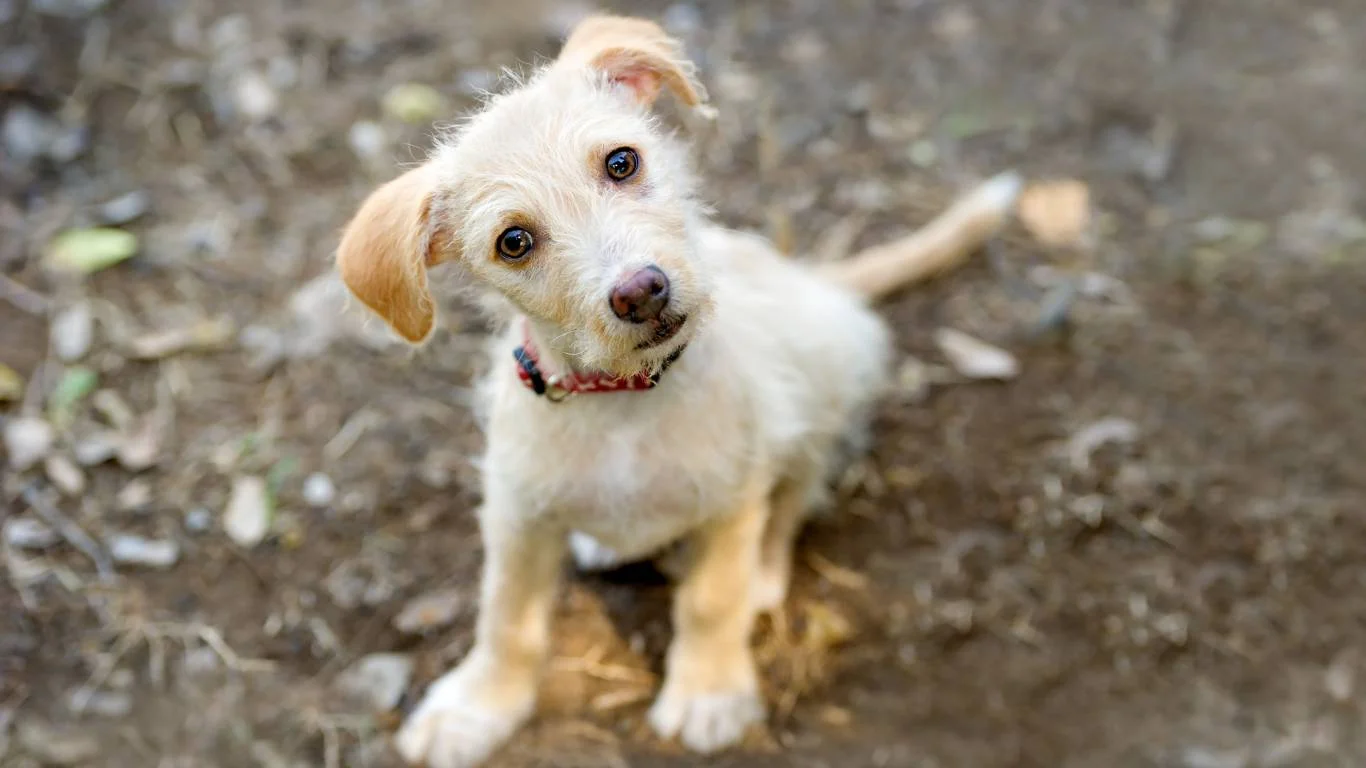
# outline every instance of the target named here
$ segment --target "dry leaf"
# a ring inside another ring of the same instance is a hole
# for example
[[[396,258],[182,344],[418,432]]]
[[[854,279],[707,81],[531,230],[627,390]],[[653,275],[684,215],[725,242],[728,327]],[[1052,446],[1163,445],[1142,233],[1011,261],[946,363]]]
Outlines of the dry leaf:
[[[1033,183],[1021,195],[1018,205],[1018,215],[1027,230],[1040,242],[1051,247],[1072,247],[1081,245],[1085,239],[1090,221],[1090,192],[1086,184],[1076,179]]]
[[[934,339],[959,375],[972,379],[992,379],[1005,380],[1015,378],[1019,373],[1019,362],[1010,353],[979,340],[965,333],[949,328],[942,328],[936,331]]]

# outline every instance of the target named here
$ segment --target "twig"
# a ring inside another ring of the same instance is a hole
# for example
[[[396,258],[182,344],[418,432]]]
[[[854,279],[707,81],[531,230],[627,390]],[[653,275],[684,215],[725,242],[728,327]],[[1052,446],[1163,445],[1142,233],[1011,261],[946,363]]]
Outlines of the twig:
[[[32,485],[23,490],[23,498],[30,507],[62,536],[65,541],[84,554],[93,562],[101,582],[110,583],[116,578],[111,558],[85,531],[63,514]]]
[[[49,314],[52,303],[50,299],[3,274],[0,274],[0,298],[4,299],[19,309],[31,314],[44,317]]]

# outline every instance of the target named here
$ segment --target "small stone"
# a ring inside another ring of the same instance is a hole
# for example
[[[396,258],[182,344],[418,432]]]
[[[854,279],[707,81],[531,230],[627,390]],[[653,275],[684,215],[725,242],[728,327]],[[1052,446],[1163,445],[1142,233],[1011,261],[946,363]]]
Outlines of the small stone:
[[[148,469],[158,463],[161,444],[161,430],[155,419],[146,418],[140,426],[121,437],[117,455],[118,461],[124,468],[134,472]]]
[[[953,367],[959,374],[971,379],[989,379],[1006,380],[1019,375],[1019,362],[1010,353],[981,341],[965,333],[950,328],[941,328],[935,332],[935,340]]]
[[[375,122],[367,121],[358,121],[352,125],[348,133],[348,143],[357,157],[363,160],[373,160],[382,156],[385,152],[388,145],[388,137],[383,127]]]
[[[187,530],[196,533],[201,533],[209,530],[212,525],[212,512],[208,509],[204,507],[195,507],[186,512],[185,519],[185,526]]]
[[[10,466],[17,471],[23,471],[35,465],[46,457],[54,444],[56,437],[55,431],[49,423],[41,419],[29,417],[21,417],[12,420],[5,424],[3,438]]]
[[[72,766],[88,764],[100,753],[100,744],[88,728],[77,726],[59,726],[36,720],[25,720],[19,724],[16,730],[16,742],[20,749],[47,765]]]
[[[268,487],[264,479],[257,476],[240,476],[234,482],[228,504],[223,516],[223,527],[228,536],[238,545],[250,548],[262,542],[270,530],[272,515],[272,505]]]
[[[151,503],[153,494],[152,486],[148,481],[139,478],[128,482],[119,492],[116,499],[120,511],[131,512],[144,510]]]
[[[140,190],[136,190],[109,200],[98,207],[97,213],[101,220],[106,224],[115,226],[129,223],[145,215],[151,206],[151,199],[147,192]]]
[[[68,163],[74,160],[85,152],[89,144],[89,131],[83,126],[68,126],[62,128],[52,140],[48,149],[48,157],[58,163]]]
[[[937,146],[932,140],[922,139],[913,143],[908,150],[908,155],[911,162],[919,168],[929,168],[935,165],[938,160],[939,154]]]
[[[239,76],[233,86],[234,102],[239,113],[250,120],[258,121],[269,117],[277,111],[279,106],[279,96],[266,78],[254,71],[248,71]]]
[[[13,517],[5,521],[3,529],[3,537],[6,545],[19,549],[32,550],[41,550],[55,545],[60,539],[59,535],[42,521],[25,517]]]
[[[375,653],[363,657],[338,677],[335,683],[337,690],[343,695],[365,704],[378,713],[392,711],[398,704],[407,688],[413,669],[413,660],[406,655],[390,653]]]
[[[69,497],[78,497],[83,493],[86,487],[86,478],[81,469],[69,458],[60,454],[54,454],[48,456],[44,463],[45,474],[55,487],[65,495]]]
[[[464,604],[464,593],[456,587],[423,594],[409,601],[394,619],[393,624],[398,631],[408,634],[418,634],[448,626],[459,616]]]
[[[1347,703],[1353,698],[1357,673],[1355,661],[1355,653],[1349,650],[1337,654],[1325,673],[1324,682],[1325,689],[1331,698],[1338,703]]]
[[[324,473],[313,473],[308,476],[303,483],[302,494],[306,503],[315,508],[327,507],[336,499],[336,488],[334,482]]]
[[[20,163],[29,163],[46,155],[51,143],[51,138],[58,128],[57,123],[36,110],[21,104],[11,107],[5,114],[4,121],[0,125],[0,142],[9,157]]]
[[[79,302],[58,313],[52,321],[50,329],[50,338],[53,351],[58,358],[64,362],[74,362],[85,356],[89,350],[93,341],[94,323],[93,313],[89,304],[85,302]]]
[[[40,60],[39,48],[35,45],[18,45],[10,44],[0,51],[0,87],[6,86],[15,87],[34,73]],[[4,10],[0,10],[0,25],[7,21]],[[0,9],[4,6],[5,2],[0,2]]]
[[[101,431],[88,436],[77,441],[73,446],[72,452],[77,463],[82,466],[95,466],[111,460],[117,455],[121,442],[119,435],[112,431]]]
[[[142,566],[159,569],[169,568],[177,562],[180,552],[180,547],[175,541],[166,539],[149,539],[135,535],[122,534],[111,537],[107,542],[110,555],[116,563]]]

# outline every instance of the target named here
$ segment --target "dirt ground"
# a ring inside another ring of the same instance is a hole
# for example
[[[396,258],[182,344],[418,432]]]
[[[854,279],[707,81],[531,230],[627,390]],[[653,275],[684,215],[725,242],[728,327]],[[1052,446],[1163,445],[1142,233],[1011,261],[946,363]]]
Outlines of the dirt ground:
[[[697,138],[709,195],[722,222],[767,233],[798,255],[832,253],[915,227],[967,184],[1003,169],[1086,181],[1097,209],[1091,241],[1079,249],[1043,249],[1016,225],[965,269],[887,305],[904,359],[905,395],[882,408],[874,451],[841,485],[840,514],[809,529],[790,605],[757,636],[774,720],[737,752],[702,760],[652,738],[642,722],[668,637],[666,586],[645,569],[571,581],[560,610],[556,658],[537,719],[494,764],[504,766],[815,766],[1299,768],[1366,765],[1366,710],[1357,680],[1366,656],[1366,232],[1357,206],[1366,169],[1366,14],[1351,0],[702,1],[614,6],[664,19],[689,45],[721,116]],[[0,419],[41,416],[58,424],[56,444],[33,469],[3,469],[4,584],[0,586],[0,766],[397,766],[384,738],[430,680],[467,650],[480,552],[472,516],[479,437],[466,402],[485,325],[453,301],[436,341],[417,354],[329,318],[326,273],[338,230],[365,192],[429,146],[430,119],[400,120],[386,95],[405,82],[434,87],[442,120],[471,108],[501,69],[549,56],[579,8],[524,0],[311,1],[0,0],[0,359],[27,387]],[[137,257],[82,279],[53,275],[41,262],[57,231],[112,221],[141,239]],[[1014,381],[914,386],[942,358],[932,334],[947,325],[1011,350],[1022,366]],[[224,530],[230,491],[244,477],[265,478],[274,509],[264,541],[244,546]],[[78,362],[60,360],[56,316],[81,305],[95,317],[93,342]],[[109,560],[115,541],[130,534],[172,556]],[[57,407],[73,368],[98,375],[97,391]],[[187,349],[147,352],[148,333],[188,328]],[[358,695],[345,693],[357,670],[390,670]],[[113,431],[125,450],[111,461],[90,446]]]

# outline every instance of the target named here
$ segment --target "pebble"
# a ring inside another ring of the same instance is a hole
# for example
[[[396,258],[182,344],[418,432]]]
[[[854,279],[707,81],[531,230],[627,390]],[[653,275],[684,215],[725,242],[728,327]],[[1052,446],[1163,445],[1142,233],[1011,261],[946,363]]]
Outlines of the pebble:
[[[116,563],[130,565],[136,565],[159,569],[169,568],[177,562],[180,554],[180,547],[175,541],[167,539],[149,539],[139,536],[127,534],[117,534],[107,541],[110,555]]]
[[[185,517],[185,526],[188,531],[196,533],[201,533],[209,530],[212,525],[212,514],[210,510],[204,507],[196,507],[187,511]]]
[[[382,126],[372,121],[358,121],[352,125],[348,132],[348,144],[357,157],[363,160],[373,160],[379,158],[386,150],[389,140],[386,132]]]
[[[134,479],[126,484],[119,492],[116,498],[119,511],[131,512],[143,510],[151,503],[153,492],[151,484],[144,479]]]
[[[16,86],[35,71],[40,59],[39,51],[36,45],[9,45],[0,51],[0,85]],[[0,10],[0,25],[5,22],[3,10]]]
[[[45,523],[35,519],[24,517],[13,517],[6,521],[3,528],[3,537],[6,545],[19,549],[32,550],[41,550],[55,545],[60,539],[57,533]]]
[[[375,653],[363,657],[352,666],[339,675],[335,683],[337,690],[343,695],[365,703],[377,712],[386,712],[395,708],[406,690],[413,671],[413,660],[406,655],[390,653]]]
[[[112,225],[123,225],[135,220],[146,214],[151,205],[150,197],[147,192],[140,190],[135,190],[112,199],[100,205],[97,210],[98,215],[105,224]]]
[[[51,145],[52,139],[58,128],[55,122],[36,110],[24,105],[15,105],[8,110],[0,127],[0,139],[7,154],[13,159],[21,163],[29,163],[46,155]]]
[[[306,503],[315,508],[325,507],[331,504],[336,497],[336,487],[330,477],[322,473],[313,473],[308,476],[303,483],[302,494]]]
[[[37,464],[49,453],[56,439],[55,430],[44,420],[31,417],[20,417],[10,421],[5,425],[3,439],[10,466],[17,471],[23,471]]]
[[[60,454],[54,454],[47,457],[44,463],[45,474],[55,487],[65,495],[69,497],[78,497],[86,490],[86,477],[80,468],[69,458]]]
[[[450,625],[461,613],[464,603],[464,593],[455,587],[423,594],[409,601],[393,620],[393,625],[398,631],[408,634],[419,634]]]
[[[971,379],[992,379],[1003,380],[1015,378],[1019,373],[1019,362],[1010,353],[981,341],[965,333],[949,328],[942,328],[936,331],[934,339],[954,369],[960,374]]]
[[[135,472],[144,470],[157,464],[159,457],[161,436],[159,426],[155,419],[147,418],[143,424],[124,436],[120,441],[117,452],[118,461],[124,468]]]
[[[229,501],[223,516],[223,527],[228,536],[238,545],[249,548],[257,545],[264,540],[269,531],[271,523],[271,503],[266,481],[257,476],[240,476],[234,481]]]
[[[73,445],[72,452],[77,463],[82,466],[95,466],[111,460],[117,455],[121,442],[117,433],[110,431],[102,431],[90,435],[80,440]]]
[[[63,310],[53,318],[50,328],[50,340],[53,351],[58,358],[64,362],[75,362],[87,354],[93,342],[94,318],[90,305],[85,302],[79,302]]]
[[[238,77],[233,88],[235,106],[241,115],[251,120],[262,120],[274,114],[279,106],[279,96],[266,78],[256,72],[248,71]]]

